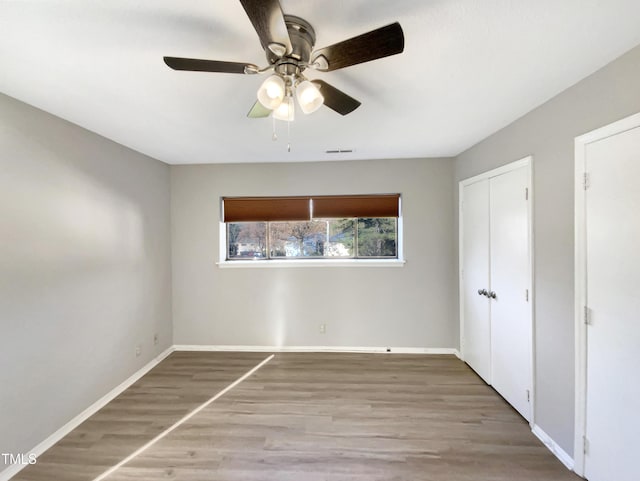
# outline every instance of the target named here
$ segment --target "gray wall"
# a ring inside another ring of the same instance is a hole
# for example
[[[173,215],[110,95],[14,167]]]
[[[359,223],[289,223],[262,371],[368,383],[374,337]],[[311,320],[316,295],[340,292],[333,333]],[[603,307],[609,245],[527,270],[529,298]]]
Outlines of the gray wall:
[[[35,446],[171,345],[169,167],[18,101],[0,94],[0,275],[0,453],[25,453]],[[135,356],[135,345],[142,344],[142,356]],[[153,346],[153,333],[158,333],[160,344]]]
[[[574,418],[574,315],[573,311],[574,289],[573,275],[574,223],[574,138],[580,135],[640,111],[640,46],[512,124],[460,155],[456,160],[456,180],[461,180],[529,155],[534,156],[534,226],[536,341],[536,423],[568,453],[573,454]]]
[[[455,258],[453,174],[452,159],[416,159],[339,162],[181,166],[171,166],[174,342],[178,344],[316,346],[374,346],[451,348],[457,345],[457,328],[455,320],[455,273],[452,267]],[[339,267],[222,269],[216,266],[219,252],[219,216],[220,196],[370,193],[400,192],[403,197],[405,267],[400,268],[380,267]],[[326,323],[326,334],[319,334],[320,323]]]

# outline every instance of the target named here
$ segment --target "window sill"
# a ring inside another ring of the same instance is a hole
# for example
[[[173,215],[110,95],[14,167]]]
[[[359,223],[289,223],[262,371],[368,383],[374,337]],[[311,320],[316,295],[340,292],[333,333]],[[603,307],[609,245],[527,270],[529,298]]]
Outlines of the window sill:
[[[216,263],[219,268],[295,268],[318,267],[403,267],[407,261],[399,259],[334,259],[330,260],[322,259],[293,259],[291,260],[252,260],[224,261]]]

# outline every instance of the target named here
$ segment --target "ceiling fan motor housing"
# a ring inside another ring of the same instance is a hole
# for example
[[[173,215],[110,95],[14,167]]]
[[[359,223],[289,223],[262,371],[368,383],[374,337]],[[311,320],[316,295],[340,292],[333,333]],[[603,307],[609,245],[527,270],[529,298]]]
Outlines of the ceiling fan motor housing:
[[[265,49],[267,59],[270,64],[275,64],[277,72],[283,75],[294,75],[304,70],[309,62],[312,50],[315,44],[316,38],[315,32],[312,26],[305,20],[299,17],[291,15],[284,15],[285,22],[292,46],[292,52],[280,58],[269,49]]]

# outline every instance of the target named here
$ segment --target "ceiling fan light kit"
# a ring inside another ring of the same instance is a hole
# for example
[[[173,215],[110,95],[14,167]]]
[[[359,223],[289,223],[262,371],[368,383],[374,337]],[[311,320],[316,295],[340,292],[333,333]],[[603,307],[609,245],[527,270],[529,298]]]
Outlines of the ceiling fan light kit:
[[[294,120],[295,116],[295,108],[293,98],[292,96],[288,95],[273,112],[273,115],[276,119],[290,122]]]
[[[265,108],[272,110],[276,109],[282,102],[285,96],[286,90],[285,82],[283,78],[277,75],[272,75],[265,80],[257,91],[257,98]]]
[[[360,102],[322,80],[308,80],[302,73],[308,68],[321,72],[331,71],[401,53],[404,49],[404,34],[399,23],[394,23],[324,48],[314,51],[316,37],[313,27],[304,19],[283,13],[279,0],[239,0],[258,35],[268,63],[267,67],[261,68],[251,63],[232,62],[174,57],[164,57],[165,64],[174,70],[229,73],[252,75],[272,71],[272,75],[265,80],[257,91],[257,101],[248,114],[249,118],[267,117],[272,114],[277,119],[292,122],[295,114],[294,92],[302,113],[309,114],[315,112],[323,105],[344,116],[360,106]]]
[[[296,94],[301,110],[306,114],[312,113],[319,109],[324,104],[324,98],[318,86],[307,80],[304,80],[298,84],[296,88]]]

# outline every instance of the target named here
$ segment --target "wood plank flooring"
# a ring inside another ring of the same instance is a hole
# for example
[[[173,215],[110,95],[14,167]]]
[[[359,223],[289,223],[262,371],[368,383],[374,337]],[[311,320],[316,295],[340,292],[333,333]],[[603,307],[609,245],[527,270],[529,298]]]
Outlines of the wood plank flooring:
[[[29,466],[12,479],[17,480],[31,480],[90,481],[149,441],[221,390],[244,374],[266,357],[263,353],[205,353],[175,352],[105,407],[82,424],[36,460],[37,464]]]
[[[155,481],[164,479],[186,481],[490,481],[575,481],[580,479],[568,470],[534,437],[528,425],[514,410],[463,363],[452,356],[321,353],[279,353],[260,370],[158,442],[107,477],[107,481]],[[131,388],[41,456],[36,465],[28,466],[13,480],[91,481],[263,360],[268,353],[195,353],[175,352]]]

